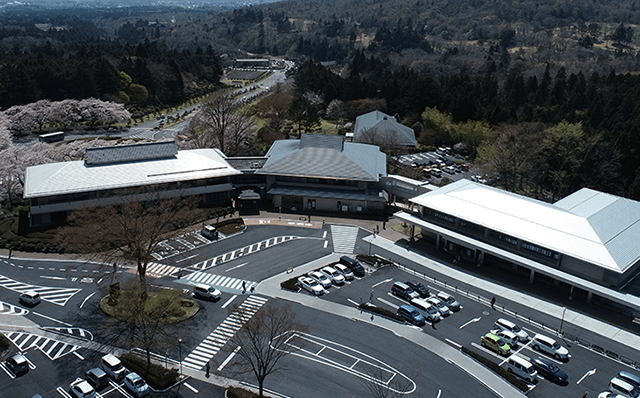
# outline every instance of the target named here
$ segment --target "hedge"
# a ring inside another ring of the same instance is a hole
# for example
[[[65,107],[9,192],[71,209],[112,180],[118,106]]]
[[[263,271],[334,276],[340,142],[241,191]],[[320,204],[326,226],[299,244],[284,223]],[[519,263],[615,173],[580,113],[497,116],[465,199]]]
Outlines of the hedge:
[[[297,292],[299,289],[297,283],[298,277],[294,277],[289,279],[282,282],[281,283],[281,288]]]
[[[379,315],[401,322],[405,323],[405,319],[396,313],[385,308],[378,307],[374,305],[367,303],[362,303],[357,307],[363,310],[375,313]]]
[[[228,387],[226,397],[229,398],[254,398],[259,396],[259,395],[255,393],[241,388],[235,387]]]
[[[151,387],[157,390],[163,390],[172,386],[179,380],[178,369],[168,369],[158,364],[152,363],[148,373],[146,372],[147,364],[146,359],[137,355],[130,353],[125,353],[120,358],[123,364],[127,369],[140,375],[144,378]]]
[[[358,254],[355,258],[360,261],[365,262],[376,267],[394,264],[390,261],[374,255],[370,255]]]
[[[462,346],[461,350],[492,370],[512,384],[517,388],[524,392],[529,389],[527,384],[523,381],[517,378],[506,370],[491,360],[463,346]]]

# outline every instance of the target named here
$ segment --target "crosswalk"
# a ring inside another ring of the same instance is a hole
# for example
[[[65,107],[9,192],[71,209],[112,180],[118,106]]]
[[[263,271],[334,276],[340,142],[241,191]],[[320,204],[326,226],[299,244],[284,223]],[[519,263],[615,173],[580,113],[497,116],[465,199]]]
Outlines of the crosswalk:
[[[171,275],[180,271],[183,268],[173,266],[156,263],[155,262],[151,262],[147,264],[146,276],[156,278],[160,278]]]
[[[17,332],[5,332],[4,335],[21,351],[25,351],[31,348],[35,347],[45,354],[49,359],[54,360],[71,353],[82,347],[71,344],[42,336],[29,333]]]
[[[213,286],[221,290],[228,291],[235,291],[242,292],[242,288],[243,282],[245,291],[250,291],[252,287],[255,288],[258,283],[256,282],[219,275],[212,274],[196,271],[182,278],[195,284],[201,283]]]
[[[300,237],[290,236],[278,236],[261,241],[217,256],[191,266],[189,268],[201,271],[211,268],[215,266],[258,251],[267,248],[296,239],[300,239]]]
[[[359,229],[358,227],[336,225],[332,225],[331,230],[334,252],[339,253],[353,253],[355,246]]]
[[[57,305],[64,306],[71,297],[82,290],[77,288],[48,287],[29,284],[17,281],[7,277],[0,275],[0,286],[16,292],[21,293],[28,291],[35,291],[39,293],[42,300],[50,302]]]
[[[12,304],[0,301],[0,314],[5,315],[27,315],[29,312],[29,310],[16,306]]]
[[[182,365],[188,367],[198,370],[203,368],[208,361],[229,341],[248,319],[250,319],[269,299],[256,296],[250,296],[231,314],[198,346],[182,361]]]
[[[87,340],[92,341],[94,338],[93,334],[89,331],[85,329],[76,327],[41,327],[41,329],[49,332],[56,333],[63,335],[67,335]]]

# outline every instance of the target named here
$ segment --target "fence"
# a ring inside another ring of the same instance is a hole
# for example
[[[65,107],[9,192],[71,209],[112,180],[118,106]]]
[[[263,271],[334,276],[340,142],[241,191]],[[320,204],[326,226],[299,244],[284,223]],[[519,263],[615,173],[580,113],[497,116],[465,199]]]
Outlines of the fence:
[[[600,346],[592,343],[587,340],[576,335],[570,335],[559,329],[554,328],[541,322],[536,321],[529,316],[525,316],[503,305],[494,305],[494,309],[512,317],[517,320],[538,328],[548,333],[553,334],[566,341],[572,342],[603,356],[635,369],[640,369],[640,360],[636,360]],[[491,299],[465,289],[459,289],[457,285],[448,284],[446,281],[439,280],[435,277],[402,265],[394,263],[397,268],[405,272],[443,288],[454,292],[457,294],[476,301],[487,306],[491,306]]]

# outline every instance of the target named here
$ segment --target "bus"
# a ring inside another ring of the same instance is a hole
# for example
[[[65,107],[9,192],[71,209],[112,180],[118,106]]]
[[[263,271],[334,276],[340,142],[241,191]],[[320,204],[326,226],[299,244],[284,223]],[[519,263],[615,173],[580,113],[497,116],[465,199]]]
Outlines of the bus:
[[[64,131],[57,131],[59,132],[54,132],[40,135],[38,139],[42,142],[49,143],[55,142],[62,141],[64,140]]]

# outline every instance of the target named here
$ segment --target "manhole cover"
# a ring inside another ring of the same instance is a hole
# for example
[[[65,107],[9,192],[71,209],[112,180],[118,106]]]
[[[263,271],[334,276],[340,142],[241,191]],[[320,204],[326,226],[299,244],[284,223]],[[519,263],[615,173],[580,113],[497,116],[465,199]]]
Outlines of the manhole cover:
[[[491,314],[487,311],[483,311],[483,315],[487,316]]]

